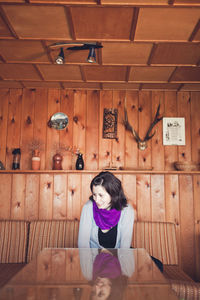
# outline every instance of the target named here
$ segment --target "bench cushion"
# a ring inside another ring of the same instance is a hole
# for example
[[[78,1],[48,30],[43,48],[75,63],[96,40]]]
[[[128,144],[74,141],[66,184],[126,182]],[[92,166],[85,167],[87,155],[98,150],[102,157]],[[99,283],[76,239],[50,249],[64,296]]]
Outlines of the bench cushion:
[[[149,254],[153,256],[162,261],[163,264],[178,265],[178,256],[176,236],[176,227],[175,223],[163,222],[138,221],[134,223],[133,233],[132,246],[135,248],[145,248]]]
[[[44,248],[54,247],[57,248],[77,248],[78,235],[79,221],[77,220],[46,220],[44,221],[31,221],[30,224],[29,240],[28,255],[28,262],[35,258],[40,251]]]
[[[25,263],[26,259],[27,235],[28,227],[28,223],[25,221],[4,220],[0,220],[0,263]]]

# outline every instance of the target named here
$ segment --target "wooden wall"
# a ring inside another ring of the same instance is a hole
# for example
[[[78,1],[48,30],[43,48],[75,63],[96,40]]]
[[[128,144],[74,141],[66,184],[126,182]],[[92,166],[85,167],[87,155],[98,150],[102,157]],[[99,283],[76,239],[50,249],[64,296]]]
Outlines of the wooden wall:
[[[185,271],[195,279],[200,280],[200,266],[199,255],[200,251],[199,238],[200,208],[200,172],[187,173],[174,171],[173,162],[177,160],[190,160],[199,161],[200,137],[200,92],[191,92],[121,91],[80,91],[51,89],[23,90],[19,89],[5,90],[1,89],[0,94],[0,159],[6,167],[6,171],[0,171],[0,219],[67,219],[80,218],[81,207],[87,200],[90,194],[89,185],[92,178],[102,169],[110,165],[123,167],[128,170],[114,171],[122,181],[126,195],[135,208],[135,217],[139,220],[170,221],[177,223],[177,231],[180,263]],[[137,145],[130,134],[125,131],[122,123],[125,94],[127,99],[129,120],[143,138],[155,113],[158,103],[161,103],[161,113],[168,117],[185,117],[186,125],[186,146],[162,146],[162,121],[156,125],[156,133],[145,151],[138,150]],[[118,108],[118,140],[102,139],[102,127],[103,111],[104,107],[109,108],[114,107]],[[65,112],[69,117],[69,125],[65,131],[57,131],[48,127],[47,123],[52,114],[59,111]],[[31,145],[32,141],[39,141],[41,145],[41,172],[31,172]],[[62,149],[69,146],[75,146],[84,151],[85,171],[73,171],[76,157]],[[12,163],[12,149],[20,146],[22,150],[21,165],[21,172],[10,171]],[[63,155],[63,171],[59,172],[52,171],[52,156],[59,150]],[[140,171],[129,171],[138,167]]]
[[[31,166],[31,144],[37,142],[41,143],[41,169],[46,170],[52,169],[52,157],[59,150],[63,155],[63,169],[74,169],[75,157],[65,150],[69,145],[79,148],[84,152],[85,169],[90,170],[101,169],[110,166],[129,168],[152,168],[156,170],[173,170],[173,161],[182,160],[190,160],[199,161],[200,141],[200,111],[199,104],[200,92],[186,92],[140,91],[81,91],[50,89],[23,90],[19,89],[6,90],[0,89],[0,159],[7,169],[11,169],[12,161],[12,149],[20,147],[22,151],[21,170],[29,170]],[[126,132],[122,123],[124,115],[124,105],[125,95],[127,100],[128,115],[130,122],[139,133],[140,137],[144,137],[155,114],[158,104],[161,104],[160,113],[167,117],[185,117],[186,129],[186,146],[162,146],[162,121],[156,125],[156,133],[153,139],[148,142],[148,148],[144,151],[138,150],[137,144],[129,132]],[[118,108],[118,140],[102,139],[103,108]],[[66,113],[69,118],[69,124],[67,130],[57,131],[48,127],[47,122],[54,113],[60,111]]]

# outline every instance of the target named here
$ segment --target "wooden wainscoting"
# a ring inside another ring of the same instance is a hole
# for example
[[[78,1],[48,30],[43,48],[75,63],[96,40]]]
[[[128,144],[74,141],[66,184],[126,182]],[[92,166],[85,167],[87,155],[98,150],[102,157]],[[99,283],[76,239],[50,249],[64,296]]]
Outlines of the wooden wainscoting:
[[[200,189],[200,174],[196,172],[185,174],[187,173],[166,172],[162,173],[156,172],[136,172],[114,171],[122,182],[127,197],[134,207],[136,220],[161,221],[167,221],[174,222],[177,226],[177,233],[179,252],[179,261],[184,271],[193,278],[200,280],[199,273],[200,268],[199,255],[199,235],[200,205],[199,201]],[[99,171],[83,171],[79,172],[75,171],[41,172],[5,172],[1,171],[0,176],[0,219],[30,220],[39,219],[69,219],[80,218],[81,209],[83,205],[88,199],[90,195],[90,191],[89,187],[91,180]]]

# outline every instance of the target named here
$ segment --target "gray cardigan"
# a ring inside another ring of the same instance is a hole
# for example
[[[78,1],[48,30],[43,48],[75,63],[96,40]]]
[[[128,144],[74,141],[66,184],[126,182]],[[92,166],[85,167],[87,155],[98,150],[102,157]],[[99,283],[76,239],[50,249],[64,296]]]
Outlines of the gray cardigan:
[[[88,200],[83,207],[81,214],[79,229],[78,240],[78,248],[101,248],[103,247],[99,244],[98,237],[98,228],[93,217],[93,204],[91,200]],[[129,203],[128,206],[124,208],[121,212],[120,221],[119,219],[117,230],[117,238],[115,248],[130,248],[132,240],[133,227],[134,221],[134,211],[132,206]]]

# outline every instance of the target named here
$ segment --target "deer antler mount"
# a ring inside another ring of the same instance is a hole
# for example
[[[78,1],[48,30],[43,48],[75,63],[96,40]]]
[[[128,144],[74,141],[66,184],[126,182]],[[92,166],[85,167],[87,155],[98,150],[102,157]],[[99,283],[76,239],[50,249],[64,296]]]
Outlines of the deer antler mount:
[[[163,119],[163,116],[159,117],[160,113],[159,115],[160,108],[160,104],[159,103],[156,114],[152,123],[151,123],[149,128],[144,138],[145,139],[141,139],[138,134],[130,124],[128,120],[128,116],[126,106],[124,108],[124,118],[123,123],[125,127],[126,130],[131,132],[133,136],[137,142],[138,144],[138,148],[141,150],[145,150],[147,147],[147,141],[149,140],[155,135],[156,131],[155,130],[152,134],[151,132],[153,128],[157,123]]]

